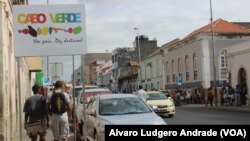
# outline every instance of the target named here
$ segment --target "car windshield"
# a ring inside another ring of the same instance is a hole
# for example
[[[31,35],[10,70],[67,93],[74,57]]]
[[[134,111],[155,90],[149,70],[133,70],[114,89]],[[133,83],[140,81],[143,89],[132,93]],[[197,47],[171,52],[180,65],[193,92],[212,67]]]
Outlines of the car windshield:
[[[167,96],[165,94],[161,93],[150,93],[152,94],[148,94],[148,96],[147,100],[160,100],[167,99]]]
[[[140,99],[138,98],[113,98],[111,99],[101,99],[99,105],[99,114],[102,115],[115,115],[130,114],[134,114],[145,113],[152,112],[150,108],[146,105],[147,104]]]

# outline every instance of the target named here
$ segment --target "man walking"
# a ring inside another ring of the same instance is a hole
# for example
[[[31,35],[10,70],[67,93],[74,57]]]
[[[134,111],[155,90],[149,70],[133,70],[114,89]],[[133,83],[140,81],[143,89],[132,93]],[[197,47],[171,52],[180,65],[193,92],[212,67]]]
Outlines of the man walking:
[[[137,92],[137,96],[139,97],[146,102],[148,96],[146,91],[142,89],[144,88],[140,85],[139,86],[139,90]]]
[[[64,82],[62,81],[57,81],[54,86],[54,89],[53,94],[49,95],[47,101],[47,111],[50,113],[52,113],[51,118],[52,116],[52,130],[54,138],[54,141],[60,141],[58,140],[64,141],[68,141],[68,137],[70,136],[69,129],[69,122],[73,121],[72,120],[72,112],[69,95],[65,92],[63,90]]]
[[[49,128],[49,120],[48,115],[45,108],[46,106],[46,101],[45,97],[40,94],[39,91],[40,87],[39,86],[35,84],[32,88],[33,93],[34,95],[28,98],[25,102],[23,111],[25,114],[24,128],[27,129],[27,125],[30,124],[38,122],[41,122],[43,126],[40,129],[38,133],[31,133],[28,132],[31,139],[31,141],[37,141],[38,135],[39,134],[40,139],[38,140],[41,141],[45,141],[46,131],[46,126],[45,124],[47,120],[47,125]]]

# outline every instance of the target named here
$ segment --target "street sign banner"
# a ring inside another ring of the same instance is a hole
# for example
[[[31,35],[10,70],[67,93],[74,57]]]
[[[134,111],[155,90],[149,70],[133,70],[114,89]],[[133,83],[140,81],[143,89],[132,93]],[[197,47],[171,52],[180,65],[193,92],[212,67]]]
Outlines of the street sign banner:
[[[51,77],[43,77],[43,84],[44,86],[48,86],[52,85],[52,82]]]
[[[43,86],[43,72],[41,70],[40,72],[36,72],[36,84],[40,86]]]
[[[19,57],[26,56],[55,56],[59,55],[63,56],[68,55],[79,55],[87,53],[86,36],[86,28],[85,9],[84,5],[80,4],[73,4],[71,5],[13,5],[13,21],[14,29],[13,33],[14,37],[14,46],[15,56]]]
[[[176,79],[176,84],[178,85],[182,85],[182,77],[181,76],[177,76]]]

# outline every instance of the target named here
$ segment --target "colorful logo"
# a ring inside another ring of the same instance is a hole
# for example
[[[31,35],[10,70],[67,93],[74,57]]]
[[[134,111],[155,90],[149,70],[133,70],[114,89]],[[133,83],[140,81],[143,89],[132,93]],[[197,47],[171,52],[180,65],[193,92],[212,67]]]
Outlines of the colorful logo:
[[[48,36],[46,35],[51,35],[53,33],[57,34],[59,32],[64,32],[76,34],[79,34],[82,30],[81,26],[78,26],[74,28],[71,27],[66,29],[62,28],[54,27],[50,27],[44,26],[46,27],[40,28],[40,27],[36,29],[34,28],[30,25],[26,28],[18,30],[18,32],[24,34],[28,34],[32,36],[33,37],[37,37],[39,35]]]

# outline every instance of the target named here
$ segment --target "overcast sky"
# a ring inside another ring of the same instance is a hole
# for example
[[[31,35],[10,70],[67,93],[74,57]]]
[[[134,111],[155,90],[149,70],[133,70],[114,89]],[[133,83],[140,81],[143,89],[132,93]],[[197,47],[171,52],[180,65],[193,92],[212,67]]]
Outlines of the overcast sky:
[[[49,4],[84,4],[86,11],[87,42],[87,53],[97,53],[110,52],[116,48],[121,47],[133,47],[133,42],[137,34],[133,27],[139,27],[139,35],[145,35],[149,37],[149,39],[157,39],[158,47],[176,38],[182,38],[184,37],[193,31],[209,23],[210,23],[210,0],[49,0]],[[212,0],[213,16],[214,20],[221,18],[230,22],[250,22],[250,0]],[[56,62],[64,60],[64,74],[63,79],[69,80],[72,69],[72,57],[67,57],[63,59],[56,57],[51,57],[50,60]],[[47,0],[29,0],[29,4],[47,4]],[[76,57],[76,62],[75,66],[79,67],[79,57]]]

